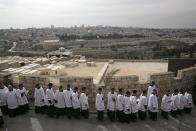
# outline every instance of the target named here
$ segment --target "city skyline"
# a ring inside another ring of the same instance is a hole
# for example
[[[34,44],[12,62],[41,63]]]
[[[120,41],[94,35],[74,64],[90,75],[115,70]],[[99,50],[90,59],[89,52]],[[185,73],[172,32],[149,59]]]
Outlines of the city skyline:
[[[0,29],[6,29],[11,27],[16,28],[27,28],[34,27],[38,28],[45,27],[50,27],[50,25],[55,25],[55,27],[70,27],[76,25],[78,26],[83,24],[93,26],[99,25],[108,26],[135,27],[152,28],[196,28],[196,7],[195,9],[196,1],[194,0],[147,0],[120,0],[122,1],[114,0],[108,0],[104,1],[96,0],[74,0],[70,1],[56,0],[55,1],[51,0],[0,0],[0,20]]]

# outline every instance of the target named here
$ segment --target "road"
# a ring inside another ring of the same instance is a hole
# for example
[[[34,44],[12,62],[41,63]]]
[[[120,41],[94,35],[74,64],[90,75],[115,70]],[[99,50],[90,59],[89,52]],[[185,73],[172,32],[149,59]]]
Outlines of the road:
[[[3,117],[6,123],[2,129],[0,129],[2,131],[89,131],[141,131],[196,131],[196,108],[194,108],[192,114],[190,115],[185,115],[182,117],[177,119],[173,118],[170,116],[169,120],[165,120],[159,117],[157,122],[154,122],[150,120],[142,121],[139,120],[135,123],[128,123],[130,124],[125,123],[111,122],[105,117],[105,120],[102,122],[98,122],[96,119],[96,114],[90,114],[90,116],[89,120],[83,120],[85,119],[78,120],[74,120],[76,119],[69,120],[65,117],[64,116],[58,119],[54,118],[50,118],[45,115],[36,115],[32,109],[28,114],[15,117],[16,118],[10,118],[7,116]],[[181,123],[180,119],[182,119]]]

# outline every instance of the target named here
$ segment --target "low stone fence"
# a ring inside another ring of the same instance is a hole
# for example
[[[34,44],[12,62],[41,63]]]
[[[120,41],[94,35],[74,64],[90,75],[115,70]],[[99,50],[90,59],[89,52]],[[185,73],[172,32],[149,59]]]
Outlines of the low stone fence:
[[[67,84],[70,84],[73,90],[74,87],[78,87],[79,88],[79,92],[82,87],[86,87],[86,91],[88,95],[89,101],[89,103],[92,103],[90,104],[94,103],[95,99],[96,89],[95,85],[93,83],[93,77],[61,77],[60,80],[60,86],[61,84],[64,88],[65,90],[67,86]]]
[[[29,97],[31,98],[33,97],[34,89],[36,84],[40,84],[44,89],[46,89],[49,82],[49,79],[47,77],[43,76],[39,76],[33,75],[35,76],[27,75],[20,75],[19,77],[19,81],[21,84],[22,82],[24,86],[28,91],[29,89]]]
[[[131,91],[135,89],[138,91],[138,96],[144,90],[146,90],[148,86],[150,81],[155,81],[156,84],[158,88],[159,95],[162,95],[169,89],[173,91],[175,89],[181,89],[181,88],[185,89],[192,88],[194,84],[195,86],[196,84],[196,65],[195,67],[191,67],[184,69],[178,71],[178,74],[176,78],[173,72],[159,73],[157,73],[150,75],[149,81],[145,83],[140,83],[139,81],[139,77],[137,76],[132,75],[126,76],[116,76],[112,78],[110,85],[106,88],[104,88],[104,94],[106,95],[110,88],[114,87],[117,91],[120,88],[124,88],[125,91]],[[89,98],[89,103],[93,106],[94,106],[95,98],[97,91],[97,86],[93,84],[93,77],[78,77],[64,76],[59,78],[60,85],[61,85],[66,89],[67,84],[70,84],[72,88],[76,87],[77,86],[80,90],[81,88],[82,87],[86,87],[88,96]],[[24,75],[20,75],[19,78],[19,82],[24,84],[24,86],[30,91],[29,93],[31,98],[33,95],[35,84],[40,83],[38,84],[42,85],[45,89],[50,81],[50,79],[46,76],[36,76]]]

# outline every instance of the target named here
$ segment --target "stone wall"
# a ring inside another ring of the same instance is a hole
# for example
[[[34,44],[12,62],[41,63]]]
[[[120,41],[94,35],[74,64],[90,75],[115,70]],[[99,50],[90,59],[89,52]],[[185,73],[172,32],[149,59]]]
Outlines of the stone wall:
[[[16,68],[20,67],[20,63],[18,62],[12,62],[8,61],[10,62],[4,62],[0,63],[0,71],[8,68]]]
[[[129,90],[130,91],[136,88],[136,85],[140,84],[139,83],[139,77],[134,75],[129,75],[131,76],[114,76],[111,81],[108,88],[113,88],[117,89],[122,88],[125,90]]]
[[[0,71],[8,68],[8,62],[1,62],[0,65]]]
[[[168,71],[175,72],[176,75],[178,71],[178,70],[182,69],[187,68],[194,65],[196,63],[196,59],[192,58],[176,58],[172,59],[169,59],[168,62]]]
[[[148,86],[151,81],[155,81],[156,84],[158,88],[159,95],[163,95],[169,88],[172,92],[175,89],[185,89],[183,90],[189,89],[193,87],[193,85],[196,85],[196,65],[195,67],[191,67],[180,70],[178,70],[178,73],[176,78],[174,72],[158,73],[151,74],[148,82],[144,83],[139,83],[138,80],[139,80],[138,76],[124,76],[114,77],[111,82],[110,85],[107,90],[109,90],[109,88],[114,87],[115,89],[124,88],[125,91],[131,91],[135,89],[138,90],[138,94],[139,94],[144,90],[146,90]]]
[[[79,92],[82,87],[86,87],[86,91],[88,95],[90,101],[89,101],[92,106],[92,103],[94,103],[96,91],[96,88],[93,83],[93,77],[61,77],[60,80],[60,86],[61,84],[64,88],[65,90],[67,86],[67,84],[70,84],[73,90],[74,87],[78,87],[79,88]]]
[[[161,96],[166,91],[169,89],[172,89],[173,91],[172,87],[173,88],[172,84],[174,81],[174,73],[172,72],[168,72],[164,73],[156,73],[151,75],[150,77],[150,81],[154,81],[155,82],[157,87],[158,87],[158,91]]]
[[[175,89],[184,89],[184,90],[192,88],[196,83],[195,79],[196,75],[196,67],[188,67],[190,68],[181,69],[183,70],[178,70],[178,72],[177,77],[174,77],[175,74],[172,72],[156,74],[151,75],[151,79],[149,80],[154,81],[155,81],[157,85],[159,88],[160,95],[164,94],[166,91],[166,90],[170,89],[172,91]]]
[[[24,86],[28,91],[29,89],[29,97],[31,98],[33,97],[34,89],[36,84],[40,84],[44,89],[46,89],[49,82],[49,79],[47,77],[43,76],[39,76],[33,75],[34,76],[28,75],[20,75],[19,77],[19,81],[21,84],[22,82]]]
[[[138,95],[144,90],[146,90],[148,86],[150,81],[155,81],[156,84],[158,88],[159,95],[163,95],[166,91],[166,90],[171,89],[172,91],[175,89],[179,89],[184,88],[182,89],[192,88],[196,83],[195,79],[196,77],[196,66],[184,69],[178,71],[178,74],[176,78],[173,72],[160,73],[156,73],[151,75],[148,82],[144,83],[140,83],[139,80],[138,76],[131,75],[127,76],[116,76],[112,79],[110,84],[109,87],[105,88],[104,87],[104,91],[105,97],[110,88],[113,87],[117,90],[120,88],[124,88],[124,91],[131,91],[135,89],[138,90]],[[69,84],[70,84],[73,89],[76,85],[80,90],[81,88],[82,87],[86,87],[89,98],[89,102],[92,110],[94,107],[95,98],[97,91],[98,86],[93,85],[93,77],[76,77],[67,76],[63,77],[59,78],[60,85],[62,85],[65,89],[68,83]],[[50,80],[48,77],[44,76],[36,76],[20,75],[19,78],[20,83],[24,83],[24,85],[29,91],[30,89],[30,95],[32,98],[32,94],[34,90],[35,84],[40,83],[38,84],[42,85],[45,89]]]

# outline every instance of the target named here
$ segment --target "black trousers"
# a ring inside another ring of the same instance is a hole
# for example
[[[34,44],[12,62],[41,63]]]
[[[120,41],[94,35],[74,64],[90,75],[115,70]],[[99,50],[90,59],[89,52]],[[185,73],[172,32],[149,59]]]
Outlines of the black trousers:
[[[140,121],[141,120],[146,120],[146,111],[143,111],[139,110],[138,113]]]
[[[190,114],[192,109],[193,108],[189,108],[185,107],[184,110],[184,111],[186,114]]]
[[[149,111],[149,116],[152,121],[157,121],[157,112],[153,112]]]
[[[54,105],[50,105],[49,107],[47,104],[46,108],[46,112],[49,117],[54,117],[55,111]]]
[[[44,106],[35,106],[35,113],[39,113],[44,114],[46,109],[46,107]]]
[[[117,118],[119,122],[124,122],[124,114],[123,110],[121,111],[118,110],[117,113]]]
[[[80,108],[76,108],[78,109],[73,109],[73,115],[76,119],[80,119]]]
[[[135,113],[131,113],[130,119],[131,118],[130,120],[133,122],[136,122],[137,118],[137,114]]]
[[[161,112],[161,116],[165,119],[168,119],[168,112],[166,112],[162,110]]]
[[[66,107],[66,117],[67,115],[68,119],[71,119],[73,114],[73,108],[71,107]]]
[[[178,109],[178,113],[179,115],[183,115],[183,110],[185,109]]]
[[[56,118],[60,118],[58,117],[65,115],[65,108],[59,108],[55,107],[55,112]]]
[[[14,117],[18,115],[18,108],[14,108],[16,109],[8,109],[8,113],[9,117]]]
[[[4,123],[4,121],[3,116],[0,116],[0,128]]]
[[[89,113],[88,109],[84,110],[81,110],[81,116],[86,119],[90,118],[89,117]]]
[[[3,115],[7,115],[8,113],[8,109],[7,105],[3,105],[5,106],[0,106],[1,110],[3,114]]]
[[[104,111],[97,111],[97,120],[102,121],[104,120]]]
[[[171,117],[172,115],[175,119],[177,117],[178,111],[179,110],[171,110]]]
[[[129,123],[131,120],[131,114],[125,114],[124,116],[125,122]]]
[[[115,121],[116,115],[115,111],[107,110],[108,116],[110,120],[111,121]]]
[[[27,112],[29,111],[29,104],[25,104],[26,113]]]
[[[28,112],[28,104],[24,104],[26,105],[19,105],[19,114],[24,114]]]

